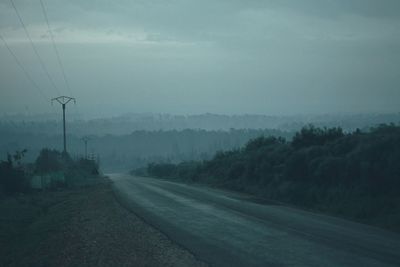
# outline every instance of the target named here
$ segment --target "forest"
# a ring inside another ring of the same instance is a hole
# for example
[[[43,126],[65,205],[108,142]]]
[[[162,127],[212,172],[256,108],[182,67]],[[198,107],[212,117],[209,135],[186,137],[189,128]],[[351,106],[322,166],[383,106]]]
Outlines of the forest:
[[[133,174],[164,178],[188,182],[205,183],[213,186],[252,194],[263,199],[273,200],[308,209],[320,211],[400,231],[400,126],[393,124],[384,124],[363,132],[358,129],[353,132],[346,133],[340,128],[320,128],[310,125],[303,128],[289,141],[282,137],[259,137],[251,140],[241,148],[217,153],[211,160],[182,162],[178,164],[149,164],[147,168],[134,170]]]

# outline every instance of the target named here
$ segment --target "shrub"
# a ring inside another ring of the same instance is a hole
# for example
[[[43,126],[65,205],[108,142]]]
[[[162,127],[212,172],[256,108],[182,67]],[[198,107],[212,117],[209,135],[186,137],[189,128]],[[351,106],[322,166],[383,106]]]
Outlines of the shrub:
[[[0,161],[0,187],[2,191],[6,194],[14,194],[20,192],[27,192],[29,189],[29,183],[24,171],[21,165],[20,161],[25,154],[26,150],[21,151],[17,151],[12,157],[9,153],[6,161]]]

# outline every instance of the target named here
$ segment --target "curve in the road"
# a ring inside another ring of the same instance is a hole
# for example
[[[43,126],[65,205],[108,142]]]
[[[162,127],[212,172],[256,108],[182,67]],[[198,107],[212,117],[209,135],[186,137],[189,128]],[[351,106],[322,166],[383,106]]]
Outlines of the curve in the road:
[[[173,240],[190,250],[201,259],[216,266],[400,266],[400,242],[399,235],[372,227],[328,216],[320,215],[279,205],[262,205],[247,200],[245,195],[213,189],[170,182],[162,180],[121,175],[110,175],[114,182],[114,190],[119,200],[128,208],[165,233]]]

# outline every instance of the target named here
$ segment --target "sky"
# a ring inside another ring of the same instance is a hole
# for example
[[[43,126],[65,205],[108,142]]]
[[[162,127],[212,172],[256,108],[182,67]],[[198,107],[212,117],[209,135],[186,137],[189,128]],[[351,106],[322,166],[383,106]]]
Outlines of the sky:
[[[39,0],[12,0],[46,68],[41,65],[9,0],[0,0],[0,34],[26,71],[22,70],[0,39],[0,114],[25,113],[30,114],[60,112],[60,106],[50,104],[50,99],[59,95],[76,97],[76,107],[71,103],[70,112],[84,116],[107,116],[133,112],[137,113],[150,112],[157,113],[190,114],[206,113],[288,115],[301,114],[363,113],[400,112],[400,1],[396,0],[164,0],[42,0],[49,20],[50,32]],[[57,48],[69,87],[65,80],[54,48]],[[50,39],[54,37],[55,47]]]

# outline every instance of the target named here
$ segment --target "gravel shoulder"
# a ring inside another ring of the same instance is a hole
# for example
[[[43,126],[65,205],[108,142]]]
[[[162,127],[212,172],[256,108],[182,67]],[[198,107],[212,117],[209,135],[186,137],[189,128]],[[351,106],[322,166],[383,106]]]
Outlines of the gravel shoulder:
[[[199,261],[188,251],[174,243],[166,236],[120,205],[114,198],[111,187],[111,182],[105,179],[103,183],[84,188],[54,192],[43,192],[9,198],[0,199],[0,266],[7,266],[208,266]]]

